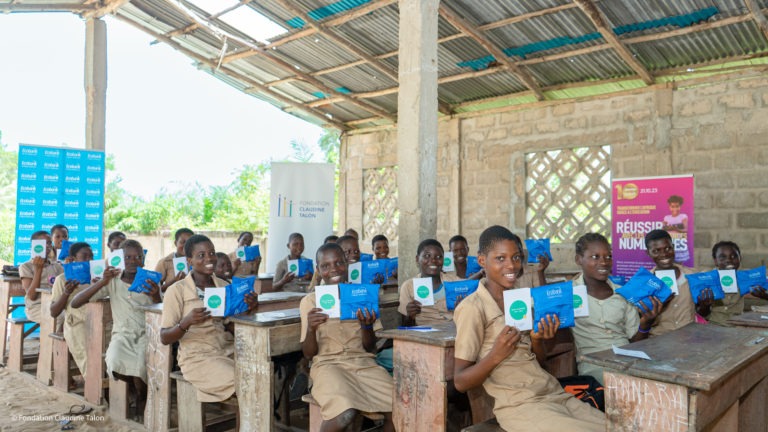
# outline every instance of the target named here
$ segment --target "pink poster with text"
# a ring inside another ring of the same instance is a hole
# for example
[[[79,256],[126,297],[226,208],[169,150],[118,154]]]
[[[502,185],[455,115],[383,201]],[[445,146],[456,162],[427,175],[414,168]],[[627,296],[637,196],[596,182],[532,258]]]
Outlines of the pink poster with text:
[[[612,184],[612,229],[613,275],[630,277],[641,267],[653,268],[654,264],[646,253],[644,238],[647,233],[655,229],[662,229],[668,231],[672,238],[675,248],[675,261],[690,268],[694,266],[693,240],[694,232],[694,180],[693,175],[627,179],[613,179]]]

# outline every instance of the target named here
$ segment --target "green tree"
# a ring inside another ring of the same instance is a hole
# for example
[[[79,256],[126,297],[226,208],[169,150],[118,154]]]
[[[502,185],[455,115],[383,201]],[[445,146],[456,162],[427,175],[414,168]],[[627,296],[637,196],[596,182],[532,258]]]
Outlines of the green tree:
[[[0,132],[0,260],[11,262],[13,261],[15,228],[16,204],[16,183],[18,160],[18,152],[9,150],[6,147],[2,142],[2,132]]]

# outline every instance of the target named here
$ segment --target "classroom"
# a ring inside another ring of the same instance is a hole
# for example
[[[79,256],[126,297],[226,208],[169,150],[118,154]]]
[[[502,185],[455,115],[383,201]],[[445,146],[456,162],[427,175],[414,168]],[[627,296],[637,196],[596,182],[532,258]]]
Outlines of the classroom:
[[[768,236],[768,0],[492,0],[305,0],[232,1],[212,6],[197,0],[15,1],[0,1],[2,12],[67,12],[82,16],[86,35],[85,91],[88,96],[84,152],[105,150],[107,20],[125,22],[196,62],[197,67],[233,87],[311,123],[341,131],[338,166],[338,199],[282,192],[273,212],[280,217],[280,233],[210,233],[178,227],[160,236],[114,235],[103,225],[95,244],[74,247],[65,265],[41,251],[39,261],[2,280],[0,299],[6,332],[0,351],[3,380],[73,401],[72,420],[49,430],[192,431],[310,431],[695,430],[768,431],[768,282],[765,274]],[[113,239],[122,262],[77,288],[68,286],[64,267],[88,260],[87,250],[112,251]],[[284,34],[259,42],[226,16],[254,12],[285,28]],[[52,315],[54,310],[80,322],[90,335],[82,347],[72,345]],[[16,240],[58,247],[55,230],[18,224]],[[37,298],[39,317],[14,318],[10,312],[33,305]],[[40,325],[40,343],[30,339],[26,324]],[[330,217],[337,229],[307,230]],[[33,190],[19,190],[19,199],[44,199]],[[219,259],[237,266],[219,273]],[[0,424],[22,431],[26,421]],[[73,291],[62,304],[56,289]]]

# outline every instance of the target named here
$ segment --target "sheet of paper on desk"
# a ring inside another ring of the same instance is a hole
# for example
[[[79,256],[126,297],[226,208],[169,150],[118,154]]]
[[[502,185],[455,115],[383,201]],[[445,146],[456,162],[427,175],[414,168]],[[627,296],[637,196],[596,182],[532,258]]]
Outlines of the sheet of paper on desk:
[[[761,315],[761,319],[768,320],[768,316],[764,315]]]
[[[649,360],[652,360],[645,352],[637,350],[632,350],[617,348],[614,344],[612,347],[614,354],[632,357]]]
[[[400,327],[399,329],[403,330],[419,332],[435,332],[439,330],[434,328],[428,327]]]

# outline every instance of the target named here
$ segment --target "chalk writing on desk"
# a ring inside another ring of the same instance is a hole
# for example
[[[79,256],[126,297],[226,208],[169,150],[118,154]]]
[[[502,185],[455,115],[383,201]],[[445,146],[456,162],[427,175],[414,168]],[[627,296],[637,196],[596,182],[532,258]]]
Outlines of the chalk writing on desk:
[[[145,327],[148,344],[146,353],[147,359],[146,363],[148,383],[148,401],[147,405],[150,409],[145,410],[145,425],[157,426],[163,429],[167,428],[167,425],[159,425],[165,421],[171,409],[167,404],[166,398],[161,396],[168,387],[169,373],[169,366],[167,352],[170,350],[160,342],[160,326],[161,314],[147,314],[147,323]]]
[[[682,386],[606,372],[605,379],[606,414],[610,425],[624,425],[631,424],[639,430],[688,431],[688,398],[687,389]]]

